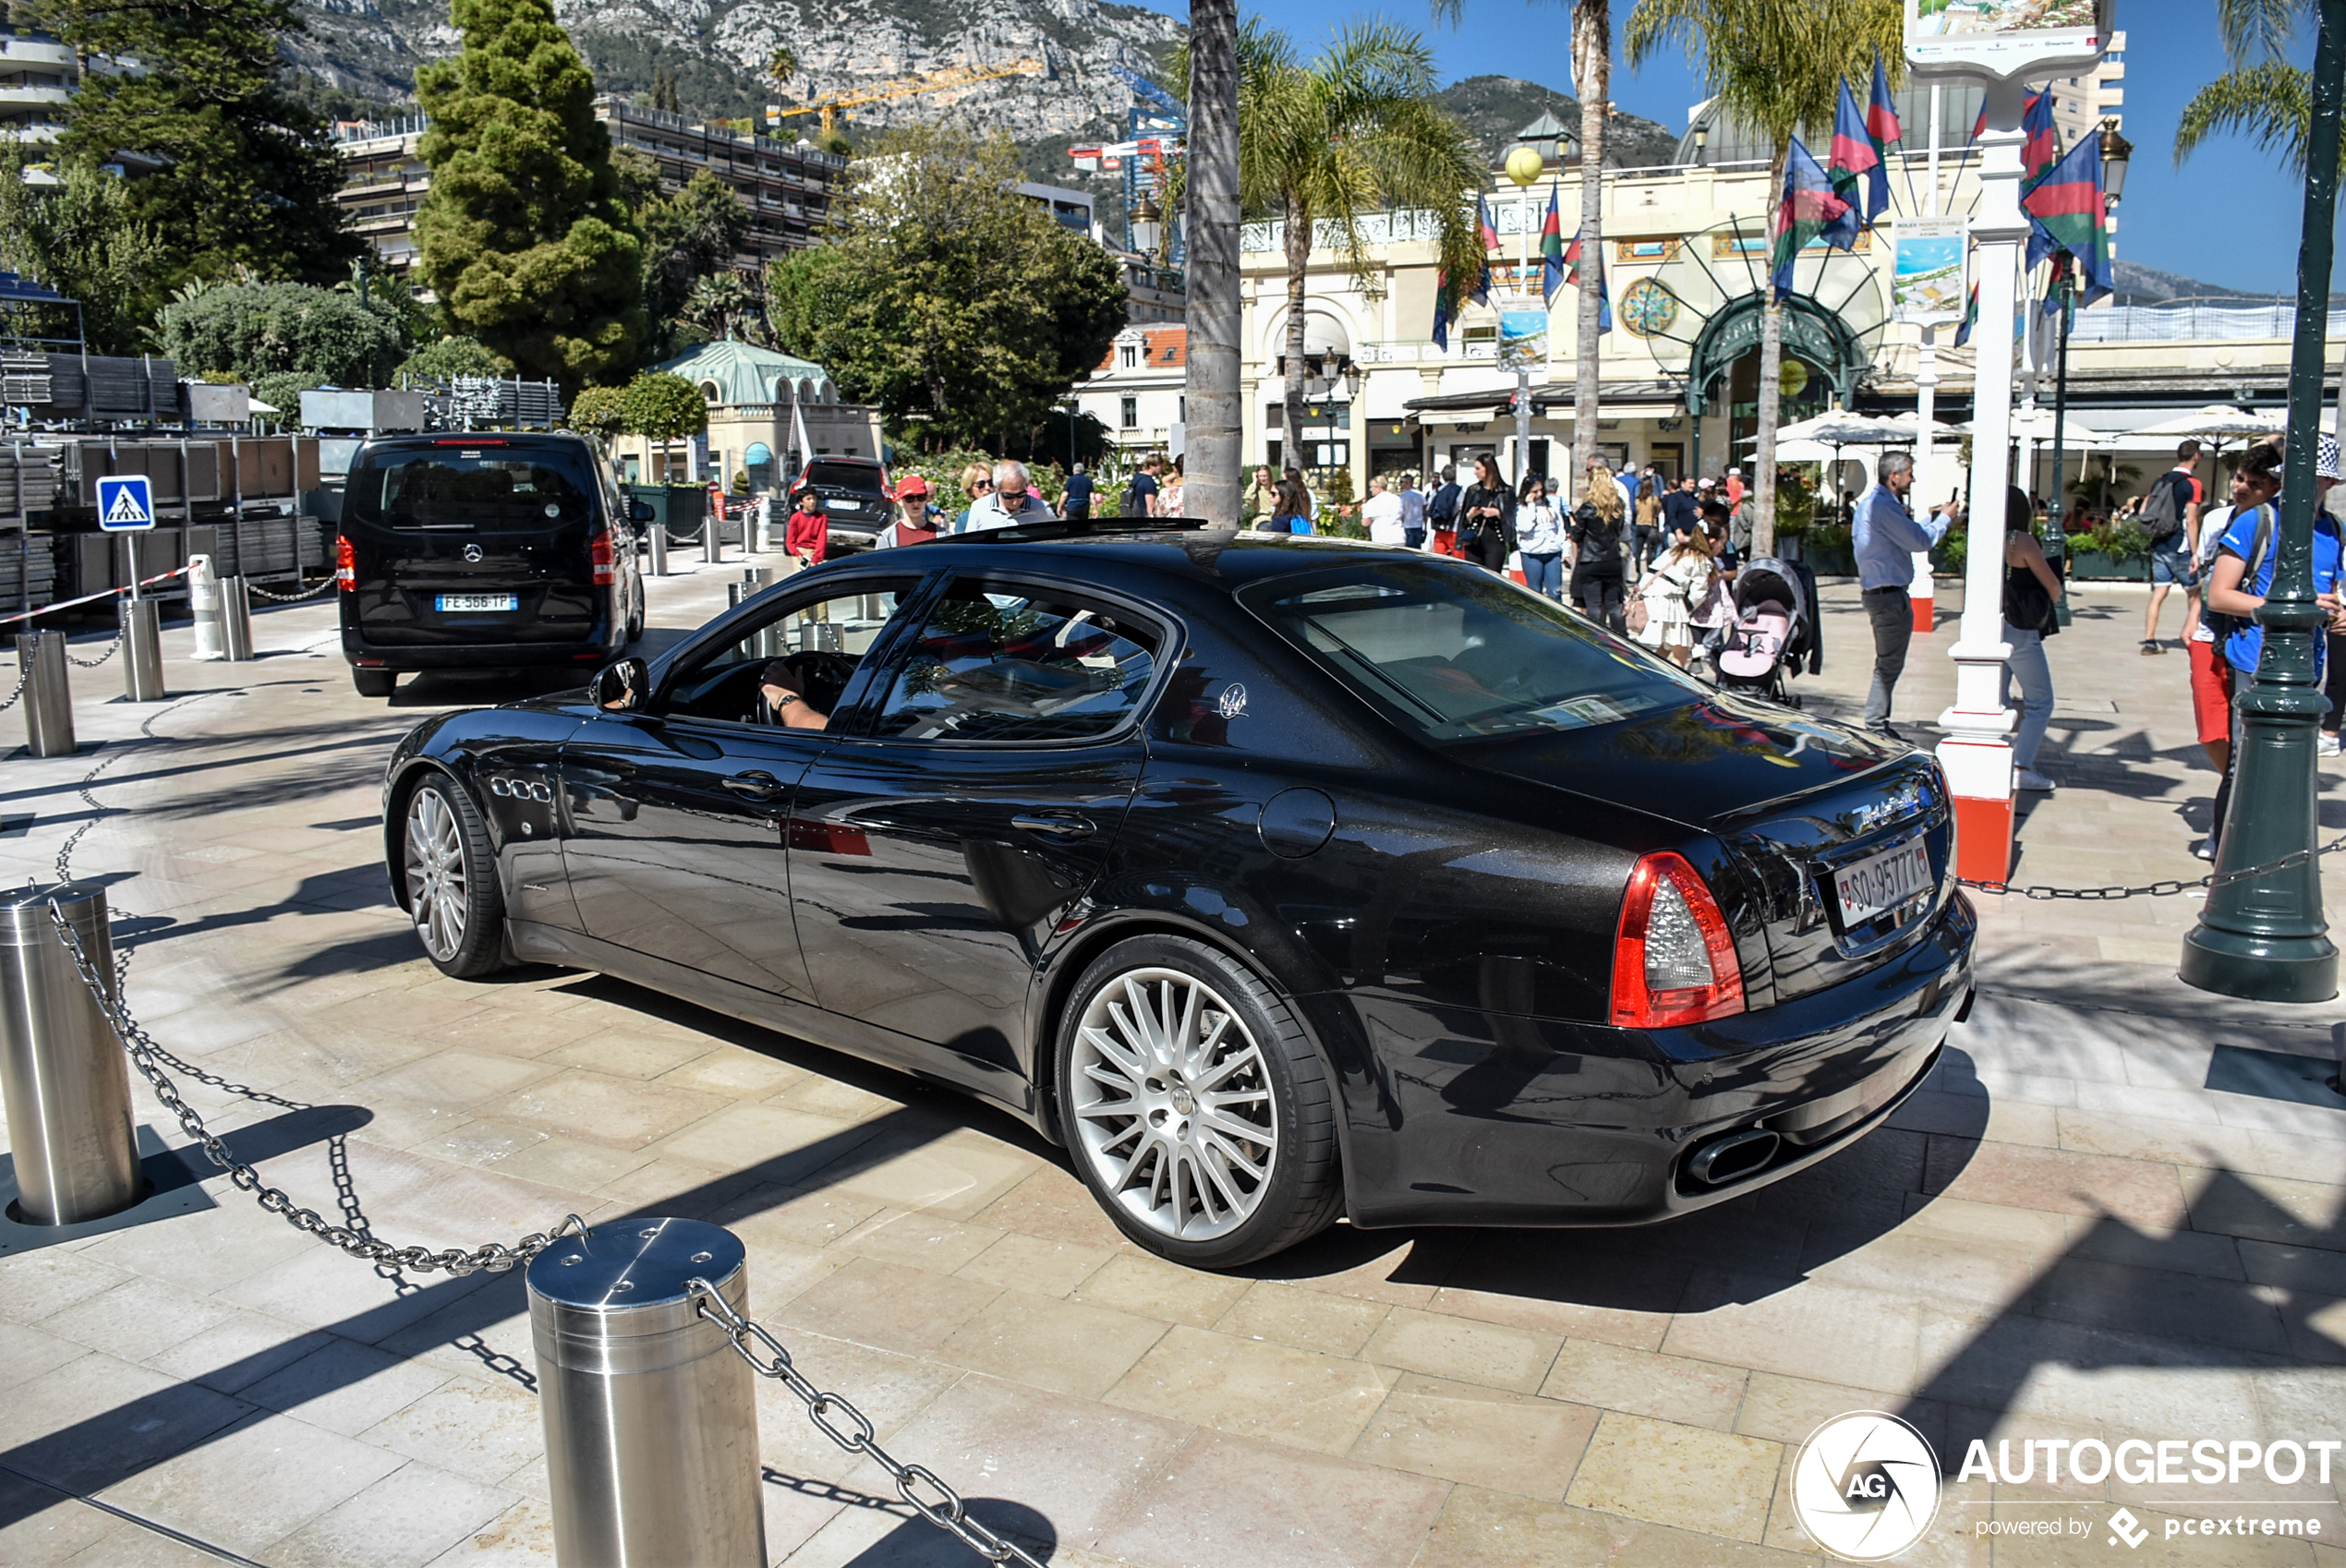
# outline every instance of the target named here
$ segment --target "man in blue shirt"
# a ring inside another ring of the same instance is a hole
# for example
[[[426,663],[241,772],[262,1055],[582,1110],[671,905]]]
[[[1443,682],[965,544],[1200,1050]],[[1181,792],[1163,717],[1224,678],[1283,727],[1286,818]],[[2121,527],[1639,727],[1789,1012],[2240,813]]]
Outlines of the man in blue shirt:
[[[1855,502],[1851,538],[1876,654],[1874,671],[1863,715],[1867,727],[1897,740],[1889,721],[1894,688],[1903,672],[1914,630],[1909,588],[1914,573],[1913,554],[1931,549],[1944,537],[1953,519],[1953,509],[1924,523],[1916,522],[1905,501],[1913,483],[1913,462],[1909,453],[1893,451],[1880,457],[1877,481]]]

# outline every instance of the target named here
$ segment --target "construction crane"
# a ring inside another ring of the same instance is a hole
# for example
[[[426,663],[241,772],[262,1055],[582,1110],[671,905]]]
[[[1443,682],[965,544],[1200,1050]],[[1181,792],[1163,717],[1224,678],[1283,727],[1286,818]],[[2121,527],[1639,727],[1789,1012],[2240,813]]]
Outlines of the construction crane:
[[[834,133],[840,110],[900,97],[960,88],[992,79],[1043,71],[1046,68],[1043,61],[1028,58],[1006,66],[958,66],[920,77],[901,78],[866,88],[851,89],[796,106],[768,105],[765,119],[770,127],[790,117],[817,113],[824,134]]]
[[[1170,160],[1182,154],[1188,126],[1185,103],[1140,73],[1118,64],[1109,67],[1110,73],[1130,89],[1135,100],[1127,113],[1127,138],[1123,142],[1070,148],[1070,156],[1079,169],[1120,171],[1124,176],[1125,249],[1136,250],[1132,215],[1143,195],[1153,199],[1163,196]],[[1170,258],[1176,267],[1183,264],[1185,249],[1181,231],[1177,227],[1170,235]]]

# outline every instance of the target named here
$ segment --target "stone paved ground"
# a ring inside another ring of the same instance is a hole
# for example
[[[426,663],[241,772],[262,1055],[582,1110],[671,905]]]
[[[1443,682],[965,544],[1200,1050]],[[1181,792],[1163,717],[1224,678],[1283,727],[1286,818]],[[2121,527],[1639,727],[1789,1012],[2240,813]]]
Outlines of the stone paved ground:
[[[263,615],[258,664],[194,666],[170,633],[172,706],[109,705],[116,670],[77,671],[82,755],[2,763],[4,874],[48,877],[71,835],[70,871],[107,878],[133,951],[127,995],[169,1050],[268,1099],[191,1083],[190,1096],[273,1181],[331,1216],[343,1198],[393,1241],[470,1245],[579,1214],[687,1213],[732,1224],[750,1248],[753,1301],[817,1381],[854,1397],[896,1452],[928,1463],[1058,1564],[1368,1568],[1816,1562],[1784,1500],[1789,1456],[1821,1418],[1860,1408],[1904,1412],[1953,1461],[1966,1439],[2336,1439],[2346,1420],[2346,1109],[2206,1086],[2255,1089],[2331,1050],[2330,1008],[2258,1009],[2183,990],[2171,976],[2191,899],[2081,905],[1985,899],[1982,994],[1936,1079],[1890,1126],[1815,1172],[1679,1224],[1615,1233],[1331,1232],[1298,1252],[1228,1278],[1180,1271],[1123,1246],[1053,1150],[1001,1116],[881,1070],[593,976],[539,971],[490,985],[439,979],[385,897],[376,778],[387,745],[431,707],[511,694],[446,680],[385,706],[355,698],[322,605]],[[142,1520],[272,1567],[550,1562],[540,1437],[518,1280],[382,1276],[296,1233],[215,1177],[203,1212],[0,1260],[0,1561],[14,1567],[210,1562]],[[2070,885],[2189,874],[2211,783],[2188,730],[2182,657],[2135,654],[2140,597],[2106,590],[2052,647],[2064,698],[2047,767],[2065,787],[2027,817],[2019,874]],[[1912,1563],[2346,1564],[2346,1464],[2291,1487],[1957,1482]],[[834,1452],[770,1386],[760,1403],[771,1555],[798,1568],[974,1561],[889,1502],[879,1471]],[[1827,592],[1830,666],[1814,706],[1845,709],[1866,673],[1854,594]],[[2277,1512],[2319,1521],[2321,1539],[2164,1538],[2169,1520]],[[1933,716],[1951,694],[1951,622],[1917,647],[1901,714]],[[655,585],[654,622],[673,633],[721,602],[716,573]],[[2106,1545],[2104,1521],[2122,1502],[2154,1531],[2139,1553]],[[1983,1537],[1987,1523],[2051,1519],[2084,1531],[2058,1540]],[[187,1142],[139,1090],[140,1116],[174,1148]],[[2333,772],[2324,819],[2346,826]]]

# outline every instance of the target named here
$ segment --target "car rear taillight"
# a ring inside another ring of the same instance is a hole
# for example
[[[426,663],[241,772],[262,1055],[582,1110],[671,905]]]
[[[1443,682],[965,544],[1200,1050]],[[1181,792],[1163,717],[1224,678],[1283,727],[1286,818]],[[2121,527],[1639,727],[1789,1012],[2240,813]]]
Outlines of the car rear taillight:
[[[590,540],[590,561],[592,568],[592,583],[597,585],[611,585],[617,582],[616,561],[611,537],[607,528],[595,532]]]
[[[339,592],[354,592],[356,587],[355,549],[347,536],[338,536],[336,545],[336,576]]]
[[[1612,992],[1612,1021],[1616,1027],[1658,1028],[1682,1026],[1741,1013],[1746,1007],[1739,962],[1726,921],[1703,879],[1680,854],[1663,850],[1642,857],[1631,872],[1616,935]]]

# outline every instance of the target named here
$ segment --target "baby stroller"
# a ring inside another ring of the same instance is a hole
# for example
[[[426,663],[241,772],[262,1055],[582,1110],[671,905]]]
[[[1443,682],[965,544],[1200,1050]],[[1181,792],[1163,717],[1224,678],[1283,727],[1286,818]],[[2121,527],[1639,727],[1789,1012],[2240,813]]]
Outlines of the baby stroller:
[[[1785,682],[1806,662],[1809,674],[1821,671],[1821,652],[1815,613],[1815,579],[1806,564],[1789,563],[1774,558],[1758,558],[1744,563],[1734,583],[1735,622],[1727,629],[1716,655],[1718,683],[1723,689],[1766,696],[1796,708],[1801,701],[1788,691]]]

